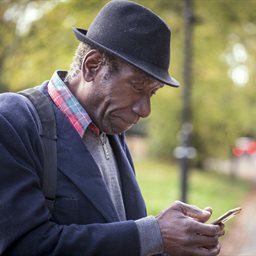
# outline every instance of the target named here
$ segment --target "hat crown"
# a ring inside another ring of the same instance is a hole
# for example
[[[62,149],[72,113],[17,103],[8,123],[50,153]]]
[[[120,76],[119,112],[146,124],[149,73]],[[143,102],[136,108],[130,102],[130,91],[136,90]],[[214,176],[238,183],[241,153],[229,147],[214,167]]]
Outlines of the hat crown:
[[[148,9],[142,6],[132,2],[119,0],[115,0],[109,2],[98,14],[90,26],[87,33],[87,37],[106,46],[115,52],[121,54],[127,54],[135,58],[143,60],[165,69],[169,69],[170,55],[170,35],[171,33],[169,29],[162,19]]]
[[[170,49],[171,31],[163,20],[157,15],[150,10],[134,2],[123,0],[112,0],[102,8],[89,27],[88,31],[83,29],[75,28],[74,32],[77,38],[81,41],[92,45],[113,55],[117,56],[140,69],[163,83],[176,87],[179,85],[178,81],[171,77],[168,72],[170,61]]]

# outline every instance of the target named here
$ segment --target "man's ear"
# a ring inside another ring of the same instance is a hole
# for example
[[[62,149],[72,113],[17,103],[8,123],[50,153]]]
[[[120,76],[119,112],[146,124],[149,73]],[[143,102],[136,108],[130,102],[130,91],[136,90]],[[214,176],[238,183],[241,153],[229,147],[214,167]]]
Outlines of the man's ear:
[[[88,82],[93,81],[97,73],[101,67],[102,61],[102,56],[99,51],[95,50],[90,50],[85,56],[83,60],[82,66],[81,71],[82,69],[82,75],[84,80]]]

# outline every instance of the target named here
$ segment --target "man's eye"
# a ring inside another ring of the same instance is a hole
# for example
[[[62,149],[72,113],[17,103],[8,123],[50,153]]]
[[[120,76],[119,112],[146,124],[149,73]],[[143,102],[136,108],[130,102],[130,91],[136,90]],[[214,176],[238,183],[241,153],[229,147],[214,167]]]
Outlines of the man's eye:
[[[144,88],[137,85],[138,86],[133,86],[135,90],[139,91],[139,92],[143,91]]]
[[[133,88],[137,91],[139,91],[139,92],[144,90],[144,86],[140,83],[135,81],[132,81],[130,82]]]

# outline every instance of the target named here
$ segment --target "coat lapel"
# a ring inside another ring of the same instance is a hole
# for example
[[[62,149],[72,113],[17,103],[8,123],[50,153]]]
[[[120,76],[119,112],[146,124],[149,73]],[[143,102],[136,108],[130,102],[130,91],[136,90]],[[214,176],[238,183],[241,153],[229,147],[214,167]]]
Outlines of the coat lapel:
[[[89,152],[78,134],[65,118],[64,119],[60,112],[57,117],[57,124],[63,123],[57,128],[58,136],[57,146],[58,158],[58,169],[66,175],[77,187],[92,203],[105,218],[109,222],[118,221],[118,216],[101,175],[100,171],[97,166],[94,160]]]

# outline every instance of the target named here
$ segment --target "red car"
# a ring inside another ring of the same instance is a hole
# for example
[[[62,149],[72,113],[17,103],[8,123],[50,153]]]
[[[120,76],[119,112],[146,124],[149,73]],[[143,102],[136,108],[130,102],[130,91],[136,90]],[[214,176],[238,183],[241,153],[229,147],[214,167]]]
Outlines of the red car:
[[[252,138],[245,137],[241,137],[236,141],[236,145],[232,150],[233,155],[237,157],[244,155],[252,155],[256,154],[256,141],[251,139]]]

